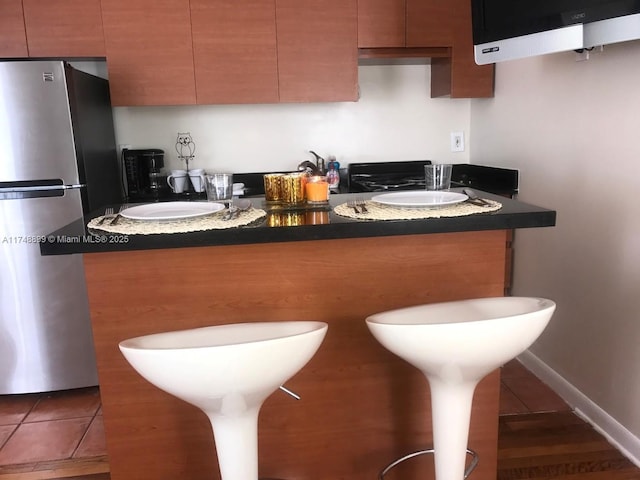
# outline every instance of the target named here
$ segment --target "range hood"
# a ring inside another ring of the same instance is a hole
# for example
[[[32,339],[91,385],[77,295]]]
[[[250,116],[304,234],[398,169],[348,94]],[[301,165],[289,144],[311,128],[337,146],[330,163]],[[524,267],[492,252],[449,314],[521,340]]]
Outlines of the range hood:
[[[472,0],[472,14],[474,47],[476,64],[481,65],[563,51],[578,50],[614,43],[640,39],[640,0]]]

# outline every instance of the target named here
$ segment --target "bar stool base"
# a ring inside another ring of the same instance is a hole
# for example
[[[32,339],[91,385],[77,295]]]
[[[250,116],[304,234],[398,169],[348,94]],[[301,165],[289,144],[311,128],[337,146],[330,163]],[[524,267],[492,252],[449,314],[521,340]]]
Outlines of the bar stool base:
[[[424,454],[434,454],[436,450],[432,449],[427,449],[410,453],[396,460],[383,469],[379,475],[379,480],[384,480],[384,477],[388,472],[401,463],[405,461]],[[479,461],[479,457],[477,453],[471,449],[467,449],[466,452],[467,454],[472,456],[472,459],[469,465],[465,470],[464,475],[464,480],[468,477],[477,466]]]

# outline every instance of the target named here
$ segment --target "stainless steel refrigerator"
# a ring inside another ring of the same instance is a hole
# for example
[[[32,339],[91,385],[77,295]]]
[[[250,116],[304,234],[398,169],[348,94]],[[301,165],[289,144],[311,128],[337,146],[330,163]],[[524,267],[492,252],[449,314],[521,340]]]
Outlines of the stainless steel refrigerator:
[[[28,393],[87,387],[98,383],[86,288],[81,255],[41,256],[39,246],[44,236],[107,204],[119,203],[122,197],[108,81],[79,71],[60,61],[0,61],[0,394]]]

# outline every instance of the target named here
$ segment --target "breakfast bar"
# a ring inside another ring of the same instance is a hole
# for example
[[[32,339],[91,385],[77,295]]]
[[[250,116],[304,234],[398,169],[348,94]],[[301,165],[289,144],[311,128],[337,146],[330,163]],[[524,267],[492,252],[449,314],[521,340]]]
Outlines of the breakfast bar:
[[[265,401],[259,419],[259,465],[261,478],[311,480],[373,480],[392,459],[431,446],[430,391],[420,372],[384,349],[368,332],[364,319],[372,314],[406,306],[461,299],[504,295],[508,288],[513,230],[555,226],[555,211],[479,191],[482,197],[499,207],[474,214],[413,219],[378,220],[363,214],[340,214],[354,194],[332,194],[327,208],[294,213],[269,210],[261,197],[252,198],[250,211],[265,212],[244,225],[174,233],[133,234],[90,228],[103,210],[50,234],[41,244],[42,255],[83,254],[112,480],[153,479],[157,478],[201,480],[220,479],[210,423],[200,410],[152,386],[132,369],[117,348],[121,340],[153,333],[231,323],[290,320],[322,321],[330,325],[324,341],[311,361],[284,386],[302,397],[299,401],[279,391]],[[494,371],[478,385],[474,399],[469,444],[481,457],[473,479],[496,479],[499,371]],[[433,479],[433,460],[428,455],[404,464],[387,478]]]

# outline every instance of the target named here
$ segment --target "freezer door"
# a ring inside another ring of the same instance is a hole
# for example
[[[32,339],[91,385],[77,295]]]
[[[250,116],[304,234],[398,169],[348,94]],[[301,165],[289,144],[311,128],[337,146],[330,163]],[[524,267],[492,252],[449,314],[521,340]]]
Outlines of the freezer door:
[[[30,393],[84,387],[97,384],[97,377],[88,303],[81,255],[41,256],[38,242],[46,235],[82,216],[79,189],[69,189],[60,197],[0,200],[0,394]]]
[[[0,62],[0,182],[27,181],[46,179],[62,179],[63,184],[79,184],[75,146],[72,129],[67,85],[63,62],[56,61]]]

